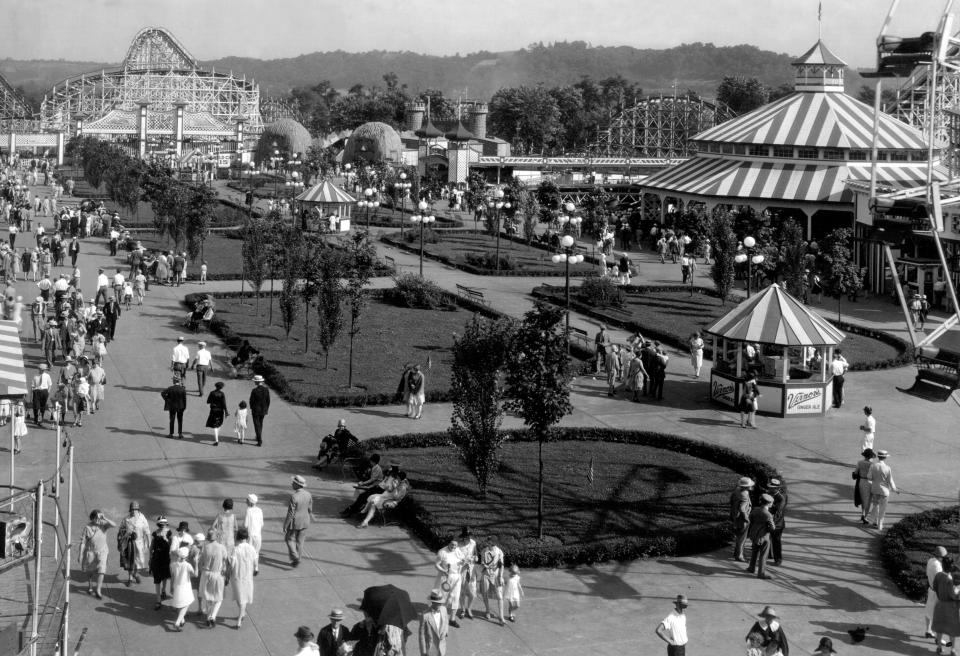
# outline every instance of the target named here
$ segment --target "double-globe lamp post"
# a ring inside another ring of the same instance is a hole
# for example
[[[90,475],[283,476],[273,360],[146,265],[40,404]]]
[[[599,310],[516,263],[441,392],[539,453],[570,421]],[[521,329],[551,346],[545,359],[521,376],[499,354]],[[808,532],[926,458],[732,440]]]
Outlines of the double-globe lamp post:
[[[496,188],[493,193],[493,197],[488,203],[488,209],[495,210],[495,216],[496,228],[495,232],[496,240],[495,267],[498,273],[500,269],[500,261],[499,257],[501,224],[501,211],[505,209],[509,210],[511,207],[510,203],[503,200],[505,194],[502,188]]]
[[[569,354],[570,318],[570,265],[579,263],[584,260],[584,256],[579,254],[575,254],[575,240],[573,236],[568,234],[563,236],[560,241],[562,252],[558,254],[553,255],[551,259],[556,264],[563,262],[565,266],[565,302],[566,306],[565,319],[565,334],[567,338],[567,351]]]
[[[752,236],[748,236],[743,239],[743,245],[747,252],[745,253],[739,253],[734,257],[734,261],[739,264],[746,262],[748,266],[747,283],[747,298],[751,296],[752,264],[761,264],[765,258],[763,254],[752,254],[752,249],[756,246],[756,241]]]
[[[424,225],[435,222],[435,217],[427,212],[429,205],[425,200],[421,200],[418,205],[419,212],[411,217],[411,221],[415,224],[419,224],[420,228],[420,247],[419,270],[419,274],[422,279],[423,275],[424,241]]]
[[[363,193],[365,198],[358,201],[357,204],[359,208],[366,208],[366,228],[369,233],[370,227],[370,209],[373,208],[379,207],[380,204],[378,200],[373,200],[374,190],[371,188],[366,188]]]
[[[401,219],[400,223],[401,231],[401,237],[403,237],[404,231],[404,227],[405,203],[408,191],[411,187],[411,183],[407,182],[407,174],[404,172],[400,172],[399,177],[400,182],[395,185],[399,190],[401,197]]]
[[[580,226],[582,222],[582,217],[578,216],[573,216],[575,209],[573,202],[568,202],[563,206],[566,213],[558,216],[557,219],[561,232],[566,232],[566,227],[569,223],[571,233],[574,232],[579,235],[580,231]]]

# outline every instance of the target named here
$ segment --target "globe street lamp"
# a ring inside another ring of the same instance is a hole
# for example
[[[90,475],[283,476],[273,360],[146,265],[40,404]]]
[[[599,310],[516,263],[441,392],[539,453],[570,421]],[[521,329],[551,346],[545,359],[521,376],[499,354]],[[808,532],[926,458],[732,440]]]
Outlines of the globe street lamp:
[[[362,209],[366,207],[366,228],[369,233],[370,227],[370,209],[375,208],[379,206],[379,201],[372,198],[375,192],[372,188],[366,188],[363,193],[364,198],[357,202],[357,206]]]
[[[427,213],[429,206],[425,200],[421,200],[418,205],[419,212],[410,217],[412,222],[420,225],[420,253],[419,272],[422,279],[423,276],[424,239],[424,228],[425,224],[429,224],[435,222],[435,217]]]
[[[765,259],[764,254],[753,254],[753,249],[756,244],[756,240],[752,236],[748,236],[743,239],[743,245],[746,249],[746,253],[739,253],[734,257],[734,261],[739,264],[746,262],[748,267],[747,284],[747,298],[751,296],[752,264],[760,265]]]
[[[565,266],[565,294],[566,310],[565,323],[567,342],[567,351],[569,354],[570,344],[569,346],[570,328],[569,322],[570,316],[570,265],[581,263],[584,259],[583,255],[575,254],[575,240],[573,236],[569,235],[564,235],[560,241],[562,252],[552,256],[552,262],[556,264],[563,262]]]
[[[498,273],[500,269],[500,261],[499,257],[501,222],[501,210],[504,208],[510,209],[510,204],[503,201],[504,195],[503,189],[498,188],[493,191],[493,197],[488,202],[488,208],[495,211],[496,231],[495,229],[496,243],[496,263],[495,268]]]
[[[400,182],[395,185],[399,189],[401,197],[401,220],[400,224],[401,230],[401,238],[403,237],[404,231],[404,226],[405,202],[407,195],[407,190],[411,188],[411,183],[406,182],[407,176],[406,172],[400,171],[399,178]]]

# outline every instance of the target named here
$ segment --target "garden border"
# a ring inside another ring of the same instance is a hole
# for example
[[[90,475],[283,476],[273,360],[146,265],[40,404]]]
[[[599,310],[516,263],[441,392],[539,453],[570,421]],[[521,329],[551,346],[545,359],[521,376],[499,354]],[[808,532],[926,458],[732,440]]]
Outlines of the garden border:
[[[827,318],[825,319],[843,331],[875,339],[895,348],[900,353],[896,358],[879,360],[866,363],[856,363],[850,367],[850,371],[869,371],[903,367],[913,363],[914,357],[910,346],[905,340],[886,332],[865,327],[844,321]],[[571,309],[604,323],[633,332],[638,330],[646,337],[650,337],[680,350],[686,350],[687,346],[678,336],[649,329],[636,322],[619,318],[588,305],[571,297],[570,305]],[[622,288],[631,295],[640,295],[647,293],[682,291],[691,291],[720,298],[713,289],[697,286],[641,286],[627,285]],[[530,291],[532,297],[558,305],[564,305],[558,298],[562,293],[562,288],[549,285],[539,285]],[[707,345],[704,350],[704,357],[712,360],[712,349]],[[558,289],[555,294],[546,289]]]
[[[956,520],[960,509],[959,505],[935,508],[906,516],[891,527],[881,539],[880,548],[881,561],[886,572],[900,591],[911,600],[922,602],[925,598],[928,585],[924,562],[912,569],[907,553],[907,543],[919,529],[937,528],[949,520]]]
[[[712,527],[692,526],[687,530],[664,536],[626,536],[587,546],[573,545],[538,544],[536,538],[499,544],[509,561],[523,567],[547,567],[570,566],[615,560],[622,561],[645,557],[669,557],[704,553],[717,549],[730,542],[732,530],[726,522]],[[729,468],[733,474],[750,476],[761,488],[772,478],[783,478],[775,468],[760,460],[726,447],[667,433],[607,428],[572,427],[553,430],[552,441],[601,441],[654,447],[686,454]],[[416,485],[414,481],[412,492],[397,509],[402,521],[431,551],[441,549],[454,535],[440,533],[434,528],[431,515],[416,499]],[[370,439],[363,442],[367,452],[450,445],[447,432],[401,434]],[[531,442],[537,441],[535,435],[525,429],[503,430],[509,440]]]

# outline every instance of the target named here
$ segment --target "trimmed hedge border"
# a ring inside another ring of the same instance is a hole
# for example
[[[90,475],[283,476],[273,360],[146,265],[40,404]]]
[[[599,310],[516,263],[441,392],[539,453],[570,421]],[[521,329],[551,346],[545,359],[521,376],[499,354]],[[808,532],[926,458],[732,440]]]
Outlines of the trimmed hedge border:
[[[627,536],[587,546],[548,543],[538,544],[537,540],[511,541],[499,545],[504,551],[508,561],[522,567],[548,567],[571,566],[615,560],[622,561],[645,557],[662,557],[683,556],[712,551],[730,542],[733,532],[725,521],[718,526],[706,527],[696,525],[670,535]],[[782,478],[777,470],[766,463],[731,449],[666,433],[600,428],[564,428],[553,431],[553,441],[600,441],[648,446],[686,454],[729,468],[734,473],[753,478],[760,487],[772,478]],[[398,509],[402,522],[434,552],[446,544],[454,535],[440,533],[434,526],[432,516],[416,499],[416,487],[414,483],[413,492]],[[393,435],[363,441],[367,451],[384,451],[450,445],[447,432]],[[534,442],[536,436],[524,429],[502,431],[513,441]]]
[[[827,318],[829,322],[844,331],[875,339],[891,346],[900,352],[896,358],[863,363],[856,363],[849,368],[853,371],[870,371],[902,367],[913,363],[914,358],[909,345],[905,340],[888,333],[846,322]],[[644,335],[681,350],[687,349],[686,343],[676,335],[650,329],[634,321],[616,317],[612,312],[624,312],[617,310],[609,311],[599,309],[572,298],[570,304],[572,309],[599,321],[633,332],[639,331]],[[629,285],[623,287],[626,293],[632,295],[640,295],[647,293],[686,291],[718,297],[714,290],[703,287],[673,286],[637,286]],[[531,295],[535,298],[547,301],[555,305],[562,305],[562,288],[546,285],[542,285],[531,290]],[[703,356],[708,359],[712,359],[712,348],[706,345]]]
[[[902,593],[913,601],[924,601],[928,586],[924,562],[911,565],[908,553],[908,543],[912,541],[915,533],[921,530],[939,528],[942,524],[956,521],[960,506],[953,506],[937,508],[906,516],[890,528],[881,540],[880,549],[881,561],[887,573]]]
[[[266,383],[284,399],[291,403],[313,407],[363,407],[395,404],[394,394],[311,395],[302,393],[297,386],[291,386],[279,368],[268,361],[255,368],[255,373],[264,376]],[[509,316],[482,304],[442,290],[443,294],[450,303],[488,318],[497,319]],[[220,319],[215,315],[209,325],[209,330],[223,340],[226,346],[235,351],[239,349],[244,337],[233,330],[226,321]],[[590,370],[593,358],[592,353],[571,343],[571,354],[575,354],[582,361],[579,374]],[[453,400],[450,390],[432,390],[427,393],[427,402],[447,402]],[[222,292],[212,294],[214,298],[254,299],[256,295],[252,292]],[[190,311],[206,293],[199,291],[185,295],[183,304]],[[373,298],[382,300],[385,289],[377,289],[366,292]],[[269,293],[260,293],[261,298],[269,296]]]
[[[555,271],[533,271],[521,269],[513,270],[502,270],[498,273],[496,270],[479,268],[463,262],[459,262],[444,256],[432,254],[425,249],[424,258],[433,260],[474,275],[498,277],[553,277],[562,276],[563,272],[559,268]],[[413,246],[394,239],[386,235],[382,235],[379,241],[416,255],[420,253],[419,246]],[[571,278],[589,276],[589,271],[578,270],[570,273]]]

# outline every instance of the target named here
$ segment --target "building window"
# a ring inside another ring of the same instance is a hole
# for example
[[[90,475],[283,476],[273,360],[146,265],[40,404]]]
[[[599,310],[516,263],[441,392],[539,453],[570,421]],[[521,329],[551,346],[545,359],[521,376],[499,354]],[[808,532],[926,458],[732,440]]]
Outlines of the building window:
[[[815,148],[798,148],[798,158],[805,159],[818,159],[819,150]]]
[[[837,149],[823,149],[823,158],[827,160],[844,160],[844,151]]]
[[[714,143],[710,143],[708,147],[708,151],[712,153],[718,153],[720,152],[720,148],[719,144]]]
[[[868,152],[863,150],[850,150],[849,153],[849,161],[866,161],[868,158]]]
[[[757,157],[767,157],[769,154],[769,148],[766,146],[750,146],[748,150],[749,155]]]
[[[773,156],[779,158],[794,158],[794,149],[791,147],[775,146],[773,149]]]
[[[723,144],[722,148],[722,152],[725,154],[732,154],[733,152],[733,146],[730,144]]]
[[[888,153],[885,151],[878,151],[877,156],[877,161],[887,161],[888,159]]]
[[[909,157],[909,153],[905,151],[890,151],[889,157],[890,161],[908,161]]]
[[[928,159],[928,155],[927,151],[920,151],[914,150],[916,151],[911,151],[911,161],[917,161],[926,162]]]
[[[734,145],[734,151],[733,149],[734,154],[743,155],[746,153],[746,147],[743,145]]]

